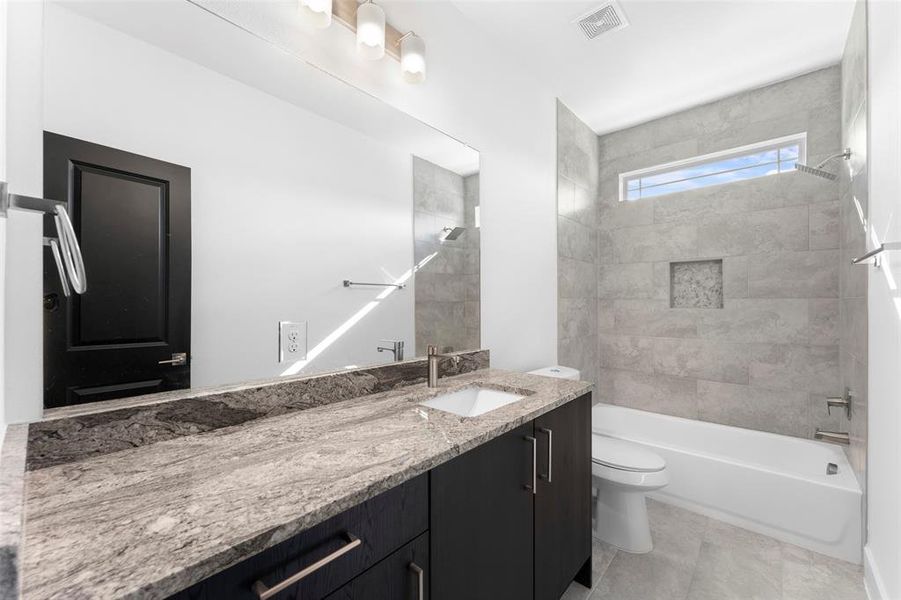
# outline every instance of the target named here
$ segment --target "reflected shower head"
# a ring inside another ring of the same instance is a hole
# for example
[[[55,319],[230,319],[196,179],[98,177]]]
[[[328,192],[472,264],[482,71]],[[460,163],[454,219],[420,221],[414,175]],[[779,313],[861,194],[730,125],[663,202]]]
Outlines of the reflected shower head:
[[[842,158],[846,160],[850,159],[851,153],[850,148],[846,148],[844,152],[830,156],[824,160],[815,167],[803,164],[799,162],[795,164],[797,170],[801,172],[823,178],[831,181],[835,181],[839,177],[835,174],[821,168],[831,161],[838,158]]]
[[[444,227],[442,231],[447,234],[441,239],[453,241],[457,239],[466,232],[466,227],[461,227]]]

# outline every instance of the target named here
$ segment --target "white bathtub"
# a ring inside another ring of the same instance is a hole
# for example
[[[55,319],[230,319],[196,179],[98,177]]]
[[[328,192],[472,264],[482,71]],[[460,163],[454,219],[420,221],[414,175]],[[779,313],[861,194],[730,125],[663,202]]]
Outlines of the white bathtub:
[[[593,407],[592,422],[593,432],[638,443],[658,453],[666,460],[670,484],[651,497],[824,554],[855,563],[861,563],[861,490],[842,449],[832,444],[686,419],[604,404]],[[838,474],[828,476],[825,469],[830,461],[838,466]]]

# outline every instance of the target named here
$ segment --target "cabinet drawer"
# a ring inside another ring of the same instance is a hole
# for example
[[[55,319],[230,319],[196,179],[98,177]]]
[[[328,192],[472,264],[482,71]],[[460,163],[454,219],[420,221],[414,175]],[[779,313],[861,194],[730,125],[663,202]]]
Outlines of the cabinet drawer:
[[[306,569],[310,572],[299,581],[272,596],[273,600],[320,600],[428,529],[428,479],[424,474],[338,515],[215,575],[173,596],[176,600],[258,600],[260,594],[253,588],[258,580],[270,589]]]
[[[408,544],[362,574],[335,592],[329,595],[326,600],[427,600],[429,596],[430,570],[429,565],[429,533],[424,533]]]

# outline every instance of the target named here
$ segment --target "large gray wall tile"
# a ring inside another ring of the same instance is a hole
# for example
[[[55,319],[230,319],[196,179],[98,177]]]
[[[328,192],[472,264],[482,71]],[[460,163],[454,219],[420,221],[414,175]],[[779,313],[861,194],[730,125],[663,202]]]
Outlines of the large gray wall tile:
[[[740,427],[802,437],[810,436],[809,401],[807,392],[764,389],[752,386],[700,380],[698,384],[698,412],[701,420]],[[774,419],[774,415],[779,415],[779,419]]]
[[[602,368],[600,372],[600,381],[598,385],[598,397],[600,401],[632,408],[687,418],[698,418],[698,414],[695,379],[617,369]]]
[[[834,298],[838,296],[839,273],[839,252],[834,250],[803,252],[779,252],[753,256],[748,265],[749,297],[788,298]]]
[[[698,226],[698,253],[703,256],[730,256],[782,250],[808,250],[808,206],[792,207],[721,216],[711,217],[701,220]]]
[[[699,337],[734,342],[747,342],[792,343],[803,344],[808,343],[809,334],[808,329],[809,318],[808,303],[807,299],[732,299],[727,302],[722,310],[705,311],[699,315],[698,329]]]
[[[659,286],[655,273],[655,263],[632,263],[630,264],[598,264],[598,297],[607,299],[620,298],[659,298],[666,297],[666,289]]]
[[[670,260],[674,258],[681,259],[692,258],[698,256],[698,228],[695,224],[666,223],[617,229],[612,231],[612,244],[616,261],[624,263]]]
[[[599,339],[599,358],[601,367],[610,368],[625,369],[650,373],[654,373],[654,361],[653,342],[652,338],[618,335],[600,334]]]
[[[698,332],[698,318],[701,311],[693,310],[675,310],[670,308],[668,302],[664,300],[618,300],[613,302],[614,328],[617,333],[624,334],[657,337],[696,337]]]
[[[838,201],[823,203],[809,207],[809,246],[811,250],[830,249],[840,248],[840,206]]]
[[[833,345],[824,346],[780,345],[774,347],[764,355],[753,357],[750,362],[750,383],[755,386],[786,390],[804,390],[828,394],[834,393],[840,387],[839,368],[839,348]]]
[[[715,340],[656,338],[652,341],[654,372],[683,377],[747,384],[749,380],[749,357],[744,345]]]

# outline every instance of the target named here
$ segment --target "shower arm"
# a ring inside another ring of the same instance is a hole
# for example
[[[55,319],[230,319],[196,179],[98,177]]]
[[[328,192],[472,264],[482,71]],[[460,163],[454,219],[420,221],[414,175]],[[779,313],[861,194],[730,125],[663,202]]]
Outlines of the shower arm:
[[[64,296],[70,296],[70,281],[72,290],[82,295],[88,287],[82,253],[70,219],[67,212],[65,202],[9,193],[7,183],[0,180],[0,217],[8,217],[9,210],[24,210],[42,213],[53,216],[58,238],[43,238],[43,245],[50,247],[59,272]]]
[[[826,165],[829,162],[837,158],[843,158],[846,160],[850,159],[851,153],[851,148],[846,148],[843,152],[832,155],[820,162],[817,166],[815,167],[819,169]]]

